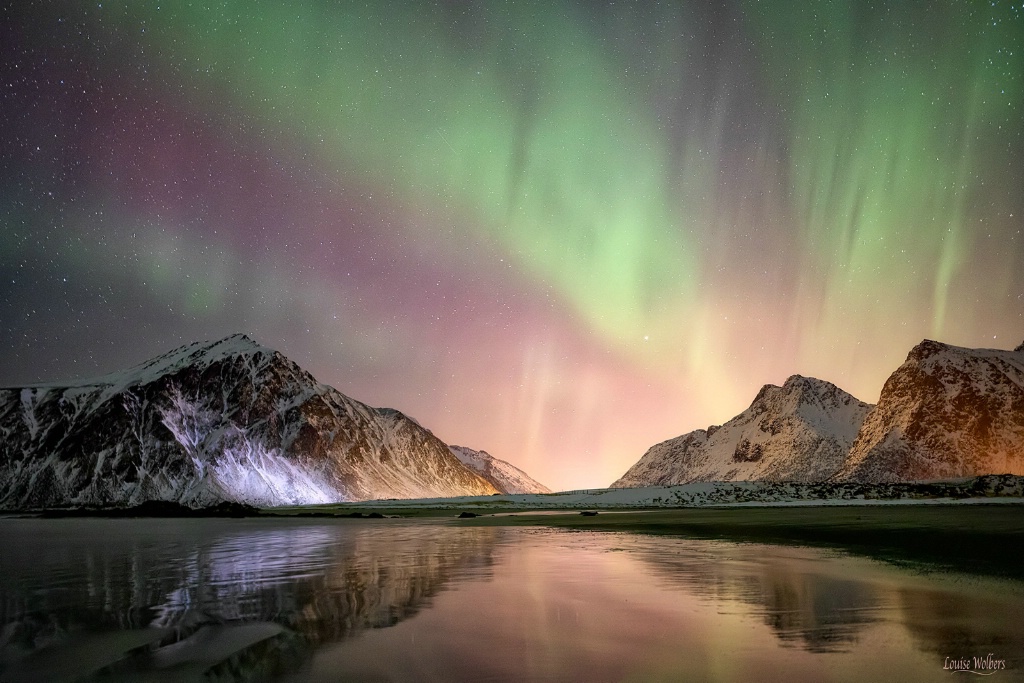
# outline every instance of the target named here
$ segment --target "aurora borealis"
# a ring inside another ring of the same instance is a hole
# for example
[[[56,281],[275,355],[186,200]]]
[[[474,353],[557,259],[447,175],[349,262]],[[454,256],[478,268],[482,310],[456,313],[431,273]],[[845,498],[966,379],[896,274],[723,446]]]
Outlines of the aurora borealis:
[[[830,380],[865,401],[876,401],[883,381],[922,337],[964,346],[1014,348],[1024,336],[1024,1],[910,3],[857,1],[755,2],[282,2],[226,0],[219,2],[13,2],[2,9],[0,93],[0,386],[111,372],[190,341],[246,331],[351,397],[411,414],[444,441],[487,450],[555,489],[607,486],[657,441],[728,419],[746,407],[761,385],[798,373]]]

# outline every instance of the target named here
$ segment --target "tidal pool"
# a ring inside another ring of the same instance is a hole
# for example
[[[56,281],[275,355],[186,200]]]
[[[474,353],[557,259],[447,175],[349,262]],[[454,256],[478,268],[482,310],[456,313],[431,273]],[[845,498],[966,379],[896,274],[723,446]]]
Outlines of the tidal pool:
[[[620,533],[568,531],[538,527],[462,526],[451,520],[332,520],[0,519],[0,683],[31,681],[765,681],[954,681],[985,674],[998,681],[1024,679],[1024,584],[1015,581],[913,571],[830,550]]]

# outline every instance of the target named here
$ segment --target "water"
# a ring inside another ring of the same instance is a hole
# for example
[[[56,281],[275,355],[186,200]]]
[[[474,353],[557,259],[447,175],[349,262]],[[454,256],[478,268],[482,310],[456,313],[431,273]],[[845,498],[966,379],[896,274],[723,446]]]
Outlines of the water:
[[[473,527],[445,521],[357,520],[54,520],[0,519],[0,682],[240,680],[311,681],[901,681],[963,680],[985,672],[1002,681],[1024,679],[1024,591],[1019,583],[959,575],[923,574],[834,551],[616,533],[578,532],[518,527]],[[1000,669],[980,670],[973,658],[989,656]],[[944,668],[966,659],[974,674]]]

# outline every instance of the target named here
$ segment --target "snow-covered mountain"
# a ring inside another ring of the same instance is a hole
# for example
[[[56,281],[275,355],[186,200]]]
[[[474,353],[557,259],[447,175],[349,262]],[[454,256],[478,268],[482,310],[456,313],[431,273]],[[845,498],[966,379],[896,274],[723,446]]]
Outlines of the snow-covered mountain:
[[[218,341],[186,345],[121,373],[71,383],[0,389],[0,509],[54,506],[136,504],[148,500],[171,500],[194,506],[229,500],[262,506],[375,499],[490,494],[498,489],[459,461],[442,441],[399,411],[369,407],[321,383],[277,351],[260,346],[242,334]]]
[[[550,489],[533,479],[523,471],[508,462],[494,457],[485,451],[477,451],[467,447],[453,445],[449,447],[453,454],[464,464],[472,469],[489,482],[502,493],[509,494],[550,493]]]
[[[861,402],[827,382],[793,375],[781,388],[766,384],[748,409],[722,426],[697,430],[653,446],[613,487],[628,487],[679,484],[700,481],[843,481],[876,482],[922,481],[994,474],[1024,474],[1024,343],[1013,351],[960,348],[925,339],[910,352],[905,363],[887,379],[876,407]]]
[[[845,464],[836,478],[858,481],[901,481],[970,476],[989,473],[1024,473],[1024,343],[1014,351],[961,348],[925,339],[911,351],[905,363],[891,375],[884,385],[877,405],[867,417]]]
[[[655,445],[611,487],[630,487],[680,484],[705,481],[822,481],[828,479],[841,468],[860,427],[871,407],[826,381],[795,375],[786,380],[783,386],[764,385],[748,409],[723,425],[700,429]]]

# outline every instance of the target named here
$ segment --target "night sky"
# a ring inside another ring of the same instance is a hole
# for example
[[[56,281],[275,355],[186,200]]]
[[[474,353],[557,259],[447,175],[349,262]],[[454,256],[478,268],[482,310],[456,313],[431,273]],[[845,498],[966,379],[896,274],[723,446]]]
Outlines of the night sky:
[[[247,332],[353,398],[411,414],[446,442],[484,449],[521,467],[554,490],[608,485],[658,441],[729,419],[748,405],[761,385],[798,373],[830,380],[865,401],[876,402],[883,381],[923,337],[963,346],[1014,348],[1024,336],[1024,0],[724,2],[268,2],[264,0],[88,2],[5,2],[0,23],[0,386],[85,377],[120,369],[188,342]]]

